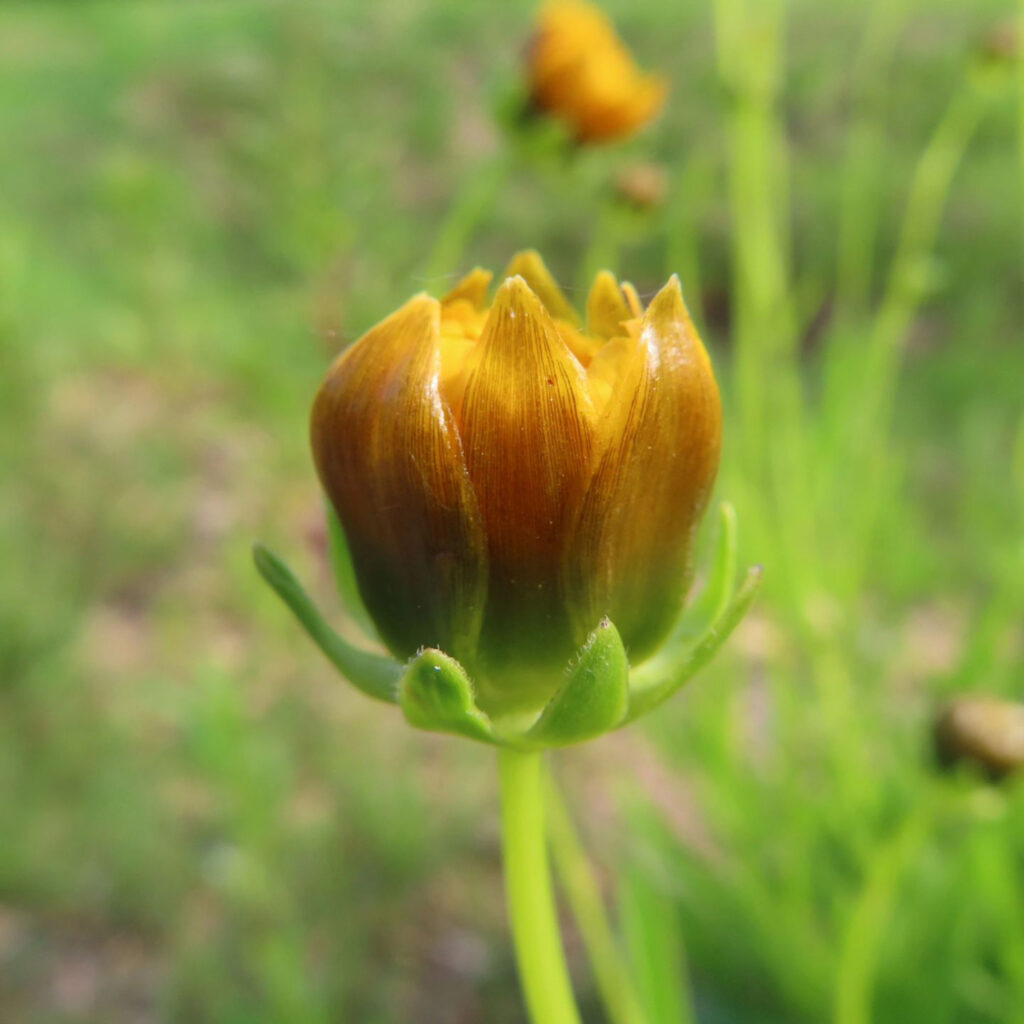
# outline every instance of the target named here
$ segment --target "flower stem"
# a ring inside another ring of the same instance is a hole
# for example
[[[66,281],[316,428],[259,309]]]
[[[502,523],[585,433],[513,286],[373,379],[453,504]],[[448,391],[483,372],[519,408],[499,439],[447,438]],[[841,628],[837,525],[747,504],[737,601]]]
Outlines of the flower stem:
[[[541,753],[500,749],[498,754],[502,804],[502,834],[507,903],[521,984],[532,1024],[581,1024],[573,995],[560,934],[547,855],[545,825],[545,791]]]

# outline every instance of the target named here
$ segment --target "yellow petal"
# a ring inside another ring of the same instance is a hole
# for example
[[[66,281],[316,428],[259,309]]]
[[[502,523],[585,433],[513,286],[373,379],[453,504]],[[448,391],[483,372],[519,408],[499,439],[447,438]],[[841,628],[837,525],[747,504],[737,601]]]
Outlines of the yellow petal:
[[[632,317],[639,318],[643,316],[643,307],[635,287],[631,282],[622,282],[621,288]]]
[[[436,300],[420,294],[373,329],[334,362],[315,400],[311,423],[311,442],[319,475],[346,531],[362,596],[388,647],[401,658],[424,646],[438,646],[458,658],[472,660],[481,619],[486,581],[486,549],[480,519],[453,417],[439,391],[440,355],[440,307]]]
[[[559,568],[591,472],[591,414],[582,369],[562,342],[547,312],[522,277],[512,277],[499,289],[481,340],[479,358],[467,383],[461,417],[461,432],[469,474],[478,500],[488,542],[489,586],[480,646],[483,684],[498,692],[482,694],[484,702],[536,706],[538,695],[547,692],[574,650],[574,639],[561,585]]]
[[[526,250],[516,254],[505,271],[505,277],[519,276],[523,277],[536,296],[554,319],[565,321],[575,327],[580,327],[579,316],[558,285],[536,250]]]
[[[660,112],[667,98],[668,86],[664,79],[653,76],[633,77],[615,84],[614,93],[610,82],[603,90],[595,88],[587,112],[584,131],[581,135],[581,141],[594,142],[630,135],[655,118]]]
[[[630,134],[654,117],[664,104],[668,86],[662,78],[641,73],[606,15],[592,5],[576,3],[555,3],[544,7],[527,55],[532,101],[535,106],[561,118],[581,142],[596,142]]]
[[[633,315],[627,305],[623,292],[613,274],[607,271],[601,271],[596,277],[588,297],[587,306],[587,316],[588,334],[610,339],[624,333],[621,324]]]
[[[609,341],[597,352],[587,368],[588,389],[598,422],[607,410],[612,396],[636,352],[636,341],[634,337],[623,332],[620,336]],[[608,432],[607,427],[603,431],[598,428],[598,444]]]
[[[555,321],[554,325],[562,341],[577,360],[584,367],[588,366],[595,355],[601,348],[603,344],[602,339],[588,336],[576,328],[562,321]]]
[[[468,274],[452,289],[441,299],[442,307],[447,306],[461,300],[468,301],[473,309],[480,311],[485,310],[487,302],[487,292],[494,274],[487,270],[477,267]]]
[[[721,411],[718,391],[707,355],[685,308],[677,279],[673,277],[650,305],[628,355],[619,354],[618,377],[598,428],[598,464],[583,504],[578,526],[565,565],[565,581],[578,635],[583,635],[606,615],[616,623],[634,663],[650,653],[670,629],[681,608],[690,577],[692,541],[717,473],[721,439]]]

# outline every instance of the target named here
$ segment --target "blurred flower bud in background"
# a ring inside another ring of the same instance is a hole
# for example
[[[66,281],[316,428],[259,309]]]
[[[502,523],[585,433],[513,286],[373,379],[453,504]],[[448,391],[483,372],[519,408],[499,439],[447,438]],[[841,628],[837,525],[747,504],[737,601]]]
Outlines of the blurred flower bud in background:
[[[663,206],[668,194],[668,172],[664,165],[650,161],[632,163],[623,168],[616,176],[614,186],[617,197],[627,205],[638,210],[647,210]]]
[[[997,23],[983,36],[979,44],[980,55],[982,59],[997,63],[1013,64],[1021,58],[1021,27],[1015,19],[1009,18]]]
[[[528,46],[526,61],[531,103],[535,108],[561,120],[580,143],[602,142],[631,135],[655,118],[663,107],[668,91],[667,82],[660,76],[643,74],[638,68],[606,15],[595,7],[577,0],[555,0],[541,9],[535,31]]]
[[[948,766],[958,762],[971,762],[994,778],[1002,778],[1024,766],[1024,704],[990,696],[966,696],[951,700],[942,707],[936,721],[935,732],[936,751],[941,763]]]

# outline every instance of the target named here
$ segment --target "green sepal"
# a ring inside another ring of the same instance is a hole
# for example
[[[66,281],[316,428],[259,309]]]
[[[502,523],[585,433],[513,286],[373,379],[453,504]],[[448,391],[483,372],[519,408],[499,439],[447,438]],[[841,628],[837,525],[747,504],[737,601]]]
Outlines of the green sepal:
[[[392,703],[397,702],[397,688],[402,675],[402,666],[391,658],[360,649],[342,638],[329,626],[288,566],[265,546],[257,542],[253,546],[253,559],[258,572],[290,609],[311,638],[347,680],[369,697]]]
[[[409,662],[399,685],[399,703],[407,721],[415,727],[429,731],[461,735],[478,741],[496,743],[490,720],[476,705],[471,681],[458,661],[438,649],[430,648],[422,651]]]
[[[328,545],[331,564],[335,580],[343,607],[349,613],[366,637],[379,642],[379,635],[365,606],[359,591],[347,537],[334,508],[327,504],[326,511],[328,530]]]
[[[607,617],[590,636],[570,664],[563,684],[546,706],[535,724],[526,735],[526,740],[544,746],[562,746],[584,741],[612,730],[623,721],[629,702],[629,665],[619,632]]]
[[[753,602],[762,581],[763,569],[759,565],[751,568],[728,608],[708,629],[693,648],[682,654],[674,653],[660,656],[634,672],[628,712],[624,721],[630,722],[661,704],[675,693],[698,672],[708,664],[746,614]]]

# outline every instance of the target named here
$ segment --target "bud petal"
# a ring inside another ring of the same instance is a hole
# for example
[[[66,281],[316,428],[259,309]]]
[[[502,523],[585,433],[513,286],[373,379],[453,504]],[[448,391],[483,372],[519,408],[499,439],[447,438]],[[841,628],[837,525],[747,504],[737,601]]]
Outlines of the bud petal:
[[[633,316],[627,304],[623,291],[613,275],[607,271],[601,271],[596,277],[588,297],[587,308],[588,333],[607,339],[619,336],[625,333],[622,323]]]
[[[458,284],[441,299],[442,306],[449,306],[461,301],[467,301],[475,310],[482,310],[486,308],[487,300],[487,294],[493,275],[490,271],[477,267],[460,280]]]
[[[506,269],[504,277],[509,278],[517,275],[521,276],[552,317],[576,327],[580,324],[578,315],[549,271],[537,250],[526,250],[516,254]]]
[[[645,657],[667,633],[680,611],[690,573],[693,537],[717,473],[721,438],[721,407],[708,357],[685,308],[677,278],[673,277],[652,302],[620,367],[618,379],[608,401],[597,434],[598,462],[565,564],[565,583],[577,632],[585,632],[606,615],[617,624],[633,664]]]
[[[484,690],[486,685],[506,694],[509,709],[535,706],[539,695],[549,697],[559,673],[576,648],[561,583],[560,564],[591,470],[592,432],[583,370],[560,339],[547,312],[522,277],[512,277],[499,290],[480,341],[480,356],[467,383],[460,418],[466,463],[478,501],[488,545],[489,588],[480,644],[481,705],[487,707],[495,695]]]
[[[345,528],[362,597],[386,644],[395,654],[406,658],[423,646],[441,647],[460,657],[472,657],[480,625],[486,581],[486,551],[480,519],[452,414],[440,393],[440,308],[437,301],[421,294],[365,335],[333,364],[315,400],[311,424],[312,449],[321,480]]]

